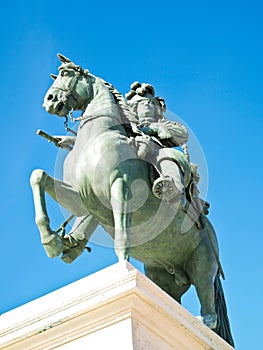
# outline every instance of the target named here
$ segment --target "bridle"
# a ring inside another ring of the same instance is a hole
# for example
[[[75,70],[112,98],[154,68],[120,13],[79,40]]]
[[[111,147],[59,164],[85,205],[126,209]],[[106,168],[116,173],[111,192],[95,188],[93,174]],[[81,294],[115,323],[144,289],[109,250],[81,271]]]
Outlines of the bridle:
[[[76,102],[76,99],[73,94],[73,91],[78,80],[82,72],[79,71],[79,70],[71,68],[72,69],[75,71],[75,74],[71,80],[69,84],[69,86],[65,87],[55,86],[51,86],[51,88],[49,89],[64,91],[65,93],[63,97],[62,96],[62,101],[65,105],[71,96]],[[62,67],[61,71],[63,69]],[[83,74],[84,76],[84,73]]]
[[[83,70],[80,66],[72,67],[72,66],[67,69],[71,69],[74,70],[75,74],[74,75],[70,81],[69,85],[66,87],[62,86],[53,86],[49,89],[64,91],[65,93],[62,97],[62,101],[61,101],[64,105],[68,105],[66,104],[71,96],[75,102],[77,102],[76,98],[74,96],[73,92],[76,84],[78,80],[81,75],[85,77],[86,77],[88,72],[87,70]],[[68,121],[69,117],[72,122],[73,122],[77,121],[78,117],[77,119],[73,118],[73,107],[69,112],[68,116],[64,116],[65,120],[64,125],[65,129],[75,135],[78,135],[75,131],[68,127]],[[60,70],[66,69],[68,67],[61,67]]]

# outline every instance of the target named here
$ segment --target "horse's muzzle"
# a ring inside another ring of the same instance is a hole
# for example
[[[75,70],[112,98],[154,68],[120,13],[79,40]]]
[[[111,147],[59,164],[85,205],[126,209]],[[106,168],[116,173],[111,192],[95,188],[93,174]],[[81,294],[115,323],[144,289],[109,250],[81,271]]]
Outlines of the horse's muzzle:
[[[67,115],[68,111],[68,109],[65,104],[61,101],[57,101],[59,100],[51,94],[48,94],[45,98],[42,106],[46,109],[47,112],[51,114],[55,114],[59,116],[62,116]]]

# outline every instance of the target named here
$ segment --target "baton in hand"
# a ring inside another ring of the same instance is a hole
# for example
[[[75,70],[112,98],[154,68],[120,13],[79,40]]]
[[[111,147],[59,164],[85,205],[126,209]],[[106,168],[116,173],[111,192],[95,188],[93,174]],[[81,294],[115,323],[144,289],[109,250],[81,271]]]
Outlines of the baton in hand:
[[[57,147],[63,148],[65,148],[70,151],[73,149],[70,146],[66,145],[61,145],[59,144],[60,140],[59,138],[55,137],[54,137],[39,129],[38,129],[36,133],[37,135],[41,136],[46,139],[47,139],[49,143],[50,142],[54,143]]]

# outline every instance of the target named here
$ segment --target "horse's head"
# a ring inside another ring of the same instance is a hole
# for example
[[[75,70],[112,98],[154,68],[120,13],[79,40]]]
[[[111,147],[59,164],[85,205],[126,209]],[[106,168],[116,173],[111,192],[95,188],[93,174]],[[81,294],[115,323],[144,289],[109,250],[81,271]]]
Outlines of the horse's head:
[[[60,71],[58,75],[51,74],[51,76],[54,80],[54,82],[47,92],[44,99],[43,107],[51,114],[55,114],[59,116],[66,116],[71,109],[78,110],[84,110],[88,102],[89,96],[87,79],[88,75],[88,70],[84,70],[79,66],[73,63],[71,60],[60,54],[58,54],[58,57],[62,63],[58,70]]]

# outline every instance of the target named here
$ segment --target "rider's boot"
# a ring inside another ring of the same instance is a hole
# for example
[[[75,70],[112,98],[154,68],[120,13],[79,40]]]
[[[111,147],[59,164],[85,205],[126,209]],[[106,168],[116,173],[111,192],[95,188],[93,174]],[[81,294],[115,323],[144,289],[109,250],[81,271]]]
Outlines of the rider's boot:
[[[204,226],[201,215],[203,210],[202,207],[201,202],[195,203],[192,197],[192,203],[187,202],[185,194],[182,190],[177,187],[174,181],[171,177],[167,176],[162,176],[154,181],[152,190],[154,195],[158,198],[165,201],[169,202],[170,206],[178,210],[179,201],[182,205],[183,209],[198,228],[198,229],[203,230]],[[199,196],[194,199],[200,201]]]
[[[165,201],[170,202],[171,200],[175,200],[181,198],[183,191],[177,187],[173,179],[169,176],[161,176],[155,180],[152,187],[153,194],[158,198]]]

